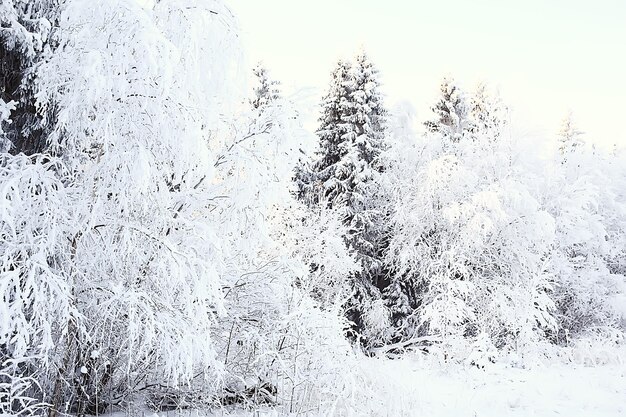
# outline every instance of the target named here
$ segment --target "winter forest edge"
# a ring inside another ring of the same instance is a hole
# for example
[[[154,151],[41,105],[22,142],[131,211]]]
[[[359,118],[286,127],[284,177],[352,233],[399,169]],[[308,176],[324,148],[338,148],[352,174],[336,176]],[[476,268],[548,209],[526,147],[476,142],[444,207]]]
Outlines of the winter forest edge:
[[[509,109],[492,88],[484,83],[467,92],[451,78],[444,79],[428,120],[416,121],[409,110],[387,108],[375,63],[362,51],[332,69],[316,132],[305,128],[298,104],[281,93],[281,86],[261,64],[254,69],[255,87],[247,95],[236,69],[243,55],[236,18],[221,0],[4,0],[0,3],[2,91],[0,112],[0,415],[97,415],[112,412],[267,408],[297,415],[394,415],[376,408],[384,401],[361,364],[374,357],[390,361],[409,356],[435,364],[484,370],[496,365],[524,369],[553,363],[590,365],[624,362],[626,321],[626,153],[617,147],[607,152],[592,146],[570,116],[552,139],[554,151],[541,151],[536,143],[515,136],[509,125]]]

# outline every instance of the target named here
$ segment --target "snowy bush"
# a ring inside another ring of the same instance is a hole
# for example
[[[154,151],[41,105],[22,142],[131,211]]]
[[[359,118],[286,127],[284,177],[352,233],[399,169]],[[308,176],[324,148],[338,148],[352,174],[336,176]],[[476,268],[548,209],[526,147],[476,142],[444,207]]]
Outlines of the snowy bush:
[[[69,239],[70,212],[73,196],[60,179],[67,173],[60,162],[40,157],[14,156],[4,153],[0,158],[1,209],[0,232],[2,237],[0,275],[0,383],[0,409],[4,412],[14,411],[19,412],[21,407],[30,408],[39,405],[51,388],[48,375],[58,364],[58,351],[63,348],[69,330],[80,317],[75,304],[73,284],[75,277],[71,264],[73,253],[72,243]]]
[[[387,184],[395,195],[392,221],[393,227],[387,259],[394,273],[386,293],[398,339],[407,340],[417,337],[436,336],[455,345],[454,339],[482,337],[500,350],[526,352],[549,340],[561,343],[577,334],[613,329],[623,331],[619,313],[614,307],[624,292],[624,278],[613,265],[623,250],[623,198],[617,192],[619,185],[608,185],[609,177],[620,178],[611,161],[601,162],[602,156],[578,148],[558,158],[556,163],[528,152],[525,146],[515,143],[506,130],[501,105],[485,96],[484,87],[472,99],[471,113],[457,88],[445,87],[442,104],[438,105],[440,129],[431,121],[427,126],[434,132],[410,142],[408,129],[397,129],[398,140],[386,157],[391,178]],[[451,131],[449,123],[471,127]],[[449,111],[457,116],[446,116]]]
[[[54,412],[96,413],[146,397],[157,407],[200,405],[223,401],[233,380],[241,382],[245,389],[254,389],[261,379],[280,388],[280,402],[302,407],[308,391],[322,386],[315,382],[324,371],[321,360],[335,348],[345,356],[349,351],[336,305],[346,290],[331,278],[351,270],[354,262],[335,233],[332,214],[313,229],[301,227],[314,221],[303,208],[292,220],[293,230],[271,219],[295,203],[289,186],[303,130],[285,102],[240,114],[234,113],[242,99],[232,73],[239,55],[236,26],[229,11],[220,2],[184,1],[138,2],[133,0],[66,1],[58,10],[57,45],[34,70],[38,113],[48,125],[47,147],[61,159],[3,155],[4,220],[3,269],[2,373],[9,392],[32,394],[19,388],[29,381],[38,381],[41,389],[31,389],[36,403],[49,402]],[[293,248],[281,246],[312,234],[329,248],[326,256],[312,246]],[[309,271],[310,264],[338,258],[337,269]],[[19,395],[3,393],[3,407],[12,407]],[[15,107],[3,105],[3,124]],[[335,296],[323,291],[334,286]]]

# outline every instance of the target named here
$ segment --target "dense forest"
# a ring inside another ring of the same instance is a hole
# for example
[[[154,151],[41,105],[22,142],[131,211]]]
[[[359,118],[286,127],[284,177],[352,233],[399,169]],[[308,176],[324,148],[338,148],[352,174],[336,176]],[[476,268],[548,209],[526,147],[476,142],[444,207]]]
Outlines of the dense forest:
[[[581,346],[622,349],[626,327],[626,155],[619,147],[608,151],[594,147],[569,115],[545,147],[512,133],[508,106],[487,83],[465,91],[452,77],[444,79],[428,120],[418,120],[405,107],[388,108],[375,64],[364,51],[329,68],[330,81],[322,103],[317,131],[306,129],[298,106],[261,64],[254,69],[250,89],[241,68],[242,53],[236,18],[220,0],[2,0],[0,10],[0,415],[94,415],[123,410],[161,410],[267,406],[302,415],[314,409],[337,415],[365,415],[372,393],[363,390],[359,362],[370,356],[401,357],[410,352],[481,369],[500,362],[523,367],[539,358],[559,361]]]

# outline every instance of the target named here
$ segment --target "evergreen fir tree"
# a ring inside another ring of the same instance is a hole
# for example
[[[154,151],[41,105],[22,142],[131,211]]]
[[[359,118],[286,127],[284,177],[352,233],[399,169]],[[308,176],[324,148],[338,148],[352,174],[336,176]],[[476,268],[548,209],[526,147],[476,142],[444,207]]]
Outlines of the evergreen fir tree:
[[[343,182],[345,178],[342,172],[338,172],[338,164],[345,155],[345,150],[342,144],[346,133],[350,126],[343,121],[348,111],[348,102],[353,89],[353,81],[351,77],[351,63],[344,61],[339,61],[332,73],[330,86],[327,95],[323,98],[322,113],[319,120],[320,126],[316,132],[319,139],[319,146],[316,152],[316,158],[312,163],[310,169],[303,167],[299,169],[296,178],[299,190],[299,198],[309,205],[327,204],[329,208],[334,206],[344,188]]]
[[[573,115],[570,111],[562,122],[561,127],[558,133],[559,147],[560,152],[564,156],[569,153],[574,152],[584,147],[584,141],[581,137],[585,134],[577,128],[574,121]]]
[[[507,124],[507,108],[502,103],[499,96],[490,94],[485,83],[482,82],[477,85],[476,89],[470,99],[469,111],[470,123],[469,123],[471,131],[474,135],[487,135],[491,140],[495,140],[501,135],[503,127]]]
[[[357,56],[355,68],[341,60],[333,71],[330,89],[324,100],[322,115],[317,133],[320,139],[318,158],[312,166],[312,171],[308,176],[302,172],[297,176],[300,181],[300,196],[310,204],[324,204],[338,212],[348,230],[345,237],[346,243],[361,265],[361,270],[351,277],[355,294],[347,307],[349,318],[356,323],[356,329],[368,339],[373,339],[364,324],[368,321],[367,313],[371,307],[381,305],[373,302],[381,299],[380,290],[386,285],[382,257],[384,237],[379,194],[376,178],[382,170],[379,157],[384,147],[385,112],[379,87],[378,72],[365,54]],[[381,317],[378,309],[371,317]]]
[[[10,145],[10,151],[15,154],[22,152],[28,154],[43,152],[47,143],[44,116],[36,107],[34,67],[54,46],[54,41],[51,37],[52,29],[58,17],[60,0],[41,0],[25,1],[11,0],[0,3],[0,23],[2,27],[0,34],[0,70],[2,74],[0,81],[0,98],[7,103],[14,101],[15,107],[11,114],[11,123],[3,122],[3,130]]]
[[[281,95],[280,88],[280,82],[270,79],[267,70],[261,62],[252,70],[255,76],[258,84],[254,89],[254,97],[251,101],[251,104],[254,109],[260,109],[279,99]]]
[[[342,158],[340,147],[344,133],[342,129],[347,127],[343,122],[343,115],[347,112],[345,107],[352,90],[351,65],[348,61],[339,60],[331,74],[331,80],[328,92],[323,98],[321,115],[319,119],[320,126],[316,132],[319,139],[319,146],[315,154],[315,159],[309,163],[301,160],[296,169],[294,178],[297,188],[297,198],[310,207],[323,204],[331,208],[335,199],[339,193],[340,184],[336,179],[336,165]]]
[[[345,118],[354,126],[354,140],[359,149],[359,153],[362,159],[371,165],[376,165],[380,153],[384,148],[384,125],[386,112],[382,103],[382,99],[379,89],[378,72],[366,54],[362,53],[357,57],[354,72],[354,89],[351,95],[350,115]]]
[[[361,280],[378,288],[386,285],[381,261],[384,230],[384,221],[381,217],[383,209],[380,203],[376,177],[382,170],[379,158],[381,153],[385,148],[384,137],[385,111],[379,89],[378,72],[364,52],[357,57],[354,72],[354,83],[348,106],[348,113],[343,117],[350,125],[344,142],[355,155],[346,154],[353,167],[351,182],[345,205],[350,225],[350,230],[348,238],[349,246],[354,249],[363,264]]]
[[[438,101],[432,109],[436,117],[432,120],[425,122],[426,128],[431,132],[437,132],[441,134],[453,143],[458,143],[465,133],[472,130],[472,128],[469,117],[469,111],[465,96],[463,92],[452,79],[445,78],[440,86],[440,97]]]

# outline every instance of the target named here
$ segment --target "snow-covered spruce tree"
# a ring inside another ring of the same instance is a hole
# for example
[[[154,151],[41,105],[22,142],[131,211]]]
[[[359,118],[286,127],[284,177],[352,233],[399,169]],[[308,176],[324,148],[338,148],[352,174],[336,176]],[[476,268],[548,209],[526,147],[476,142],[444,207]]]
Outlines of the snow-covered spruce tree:
[[[468,114],[469,120],[469,128],[472,133],[490,137],[491,141],[497,140],[504,130],[508,122],[508,109],[503,103],[497,92],[495,94],[490,92],[486,83],[480,82],[469,99],[469,110]]]
[[[254,109],[258,109],[267,106],[281,97],[280,82],[273,80],[269,77],[267,69],[263,65],[261,62],[252,70],[255,77],[255,82],[254,95],[251,101],[251,104]]]
[[[384,199],[380,195],[377,178],[382,168],[379,157],[384,147],[385,112],[380,91],[377,71],[365,53],[357,57],[354,67],[346,62],[340,61],[333,72],[329,91],[325,98],[318,131],[319,141],[318,158],[312,165],[312,173],[306,178],[300,174],[300,196],[311,205],[325,206],[337,212],[347,227],[345,239],[350,251],[355,254],[361,268],[349,278],[355,295],[346,306],[348,315],[366,342],[374,342],[387,328],[387,312],[382,302],[380,291],[386,284],[382,256],[384,236],[384,223],[381,219],[382,210],[379,205]]]
[[[563,158],[566,159],[568,154],[577,152],[586,145],[583,139],[584,132],[580,131],[576,126],[572,112],[569,112],[563,120],[558,134],[559,150]]]
[[[15,108],[12,112],[11,122],[3,127],[4,134],[11,144],[11,152],[15,154],[22,152],[29,154],[43,151],[46,146],[46,128],[43,115],[38,113],[35,106],[34,69],[38,62],[54,48],[53,29],[56,25],[60,0],[37,0],[29,1],[7,0],[0,3],[0,69],[3,75],[0,81],[0,98],[6,102],[15,102]]]
[[[465,94],[453,79],[449,78],[445,78],[440,85],[440,96],[437,102],[432,108],[435,118],[424,123],[428,131],[432,133],[439,133],[444,141],[446,145],[459,142],[466,133],[474,129],[470,116],[470,107],[467,101]]]
[[[344,118],[348,111],[348,102],[353,89],[353,81],[351,73],[351,63],[341,60],[336,65],[331,75],[331,82],[327,93],[323,100],[321,116],[319,120],[320,126],[316,132],[319,138],[319,146],[316,152],[316,158],[311,167],[311,174],[303,178],[298,182],[300,199],[311,205],[322,205],[333,206],[344,187],[339,177],[345,177],[345,173],[338,171],[338,165],[345,153],[342,146],[344,138],[351,126],[345,122]]]
[[[363,52],[356,57],[354,69],[354,87],[344,120],[353,126],[344,138],[350,146],[343,163],[348,168],[352,165],[352,172],[344,202],[348,221],[347,245],[356,255],[362,269],[355,274],[355,280],[357,293],[353,301],[354,317],[366,342],[372,344],[378,343],[387,337],[388,327],[388,313],[381,296],[381,292],[388,284],[386,271],[384,267],[383,254],[386,242],[388,209],[386,191],[381,185],[380,177],[383,167],[380,158],[381,154],[386,148],[386,119],[387,113],[383,106],[378,77],[378,72],[367,55]]]
[[[343,115],[347,113],[347,104],[353,89],[352,70],[352,64],[345,60],[339,60],[331,73],[331,79],[328,91],[323,98],[321,115],[318,121],[320,125],[316,132],[318,137],[318,146],[311,161],[301,159],[295,170],[294,179],[297,186],[297,197],[309,207],[324,206],[331,208],[335,200],[340,193],[342,184],[334,178],[342,174],[337,171],[337,165],[345,152],[341,147],[345,135],[351,127],[344,122]]]

